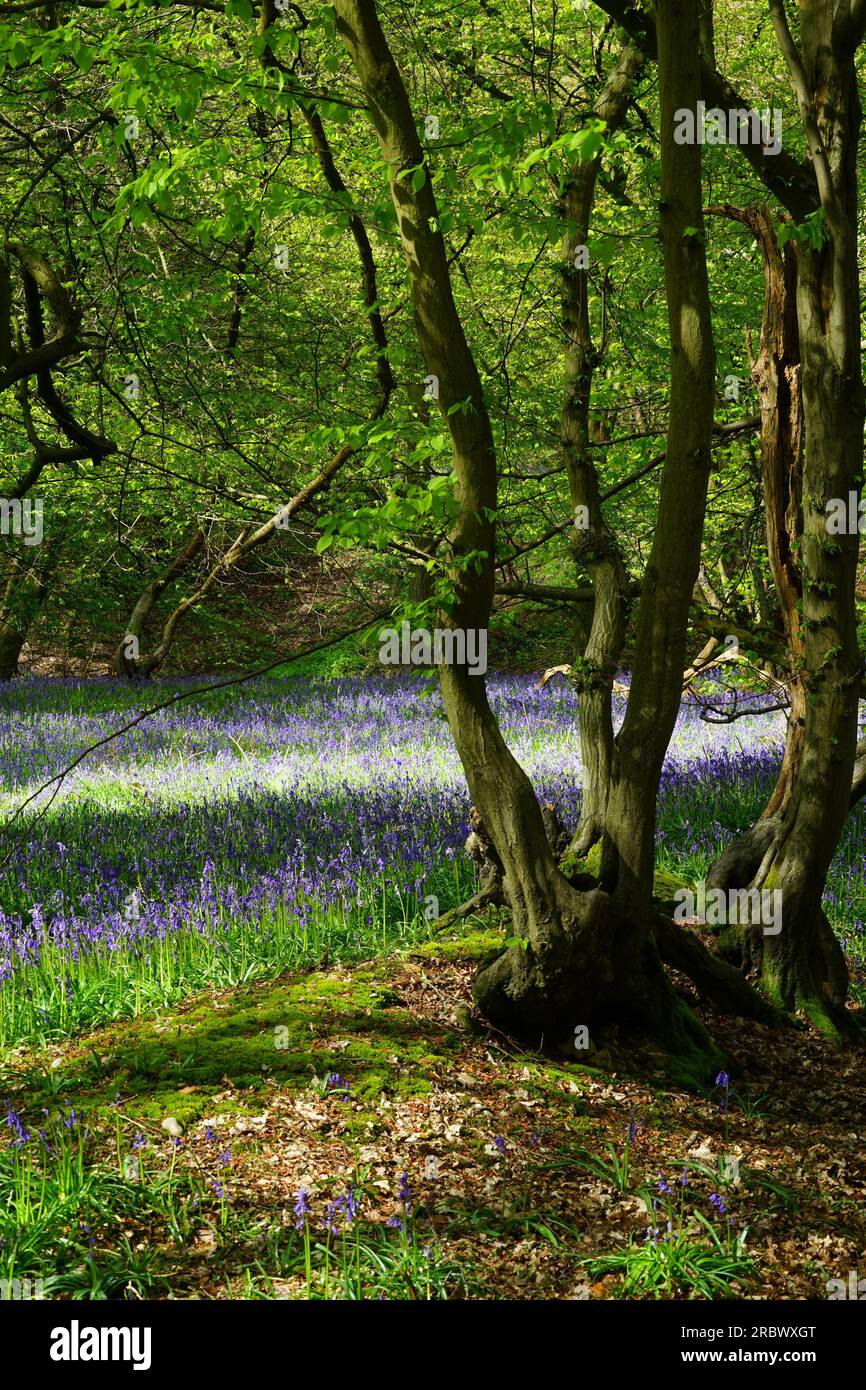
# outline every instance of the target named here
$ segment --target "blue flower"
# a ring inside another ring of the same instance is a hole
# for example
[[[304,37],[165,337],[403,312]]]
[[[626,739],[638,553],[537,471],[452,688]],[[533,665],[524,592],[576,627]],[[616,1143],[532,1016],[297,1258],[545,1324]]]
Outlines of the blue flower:
[[[634,1143],[638,1133],[643,1126],[637,1121],[635,1108],[631,1106],[630,1115],[627,1130],[627,1143],[630,1145]]]
[[[350,1182],[345,1199],[345,1206],[347,1225],[357,1216],[360,1209],[360,1202],[354,1187]]]
[[[715,1086],[723,1088],[723,1095],[720,1102],[720,1110],[724,1113],[727,1109],[727,1105],[729,1092],[730,1078],[726,1072],[722,1071],[716,1076]]]
[[[297,1192],[294,1210],[297,1219],[295,1225],[295,1229],[299,1231],[303,1229],[306,1220],[311,1214],[311,1208],[309,1202],[309,1193],[306,1189],[302,1188]]]
[[[6,1124],[12,1129],[16,1136],[14,1143],[16,1148],[20,1148],[22,1144],[28,1141],[31,1136],[29,1131],[23,1123],[19,1115],[12,1109],[8,1107]]]
[[[326,1086],[329,1092],[336,1092],[340,1093],[340,1099],[345,1102],[349,1097],[349,1087],[339,1073],[330,1073],[326,1078]]]

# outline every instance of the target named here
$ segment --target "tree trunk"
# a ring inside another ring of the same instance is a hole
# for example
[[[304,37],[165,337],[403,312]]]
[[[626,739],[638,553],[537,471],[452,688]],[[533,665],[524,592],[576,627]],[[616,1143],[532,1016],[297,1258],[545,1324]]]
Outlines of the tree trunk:
[[[822,898],[826,877],[848,811],[855,757],[861,665],[856,636],[855,589],[859,535],[828,535],[826,503],[857,490],[862,478],[864,405],[860,340],[856,156],[861,118],[854,54],[863,29],[855,37],[847,7],[801,3],[799,51],[790,32],[781,0],[771,0],[770,8],[776,34],[790,70],[819,187],[826,238],[820,247],[804,243],[798,253],[797,305],[801,354],[805,445],[803,459],[802,627],[805,650],[803,677],[805,700],[802,755],[794,789],[753,881],[755,885],[781,894],[782,930],[768,935],[755,923],[747,932],[749,963],[758,968],[769,998],[788,1010],[802,1009],[819,1028],[837,1037],[852,1024],[843,1007],[847,991],[847,970],[842,952],[823,914]]]
[[[159,597],[174,580],[187,570],[204,545],[205,535],[201,529],[197,529],[191,540],[174,559],[143,591],[133,609],[125,633],[115,653],[115,664],[118,675],[132,678],[145,679],[150,676],[158,663],[155,655],[142,657],[138,655],[140,644],[147,621]]]
[[[601,155],[576,163],[569,173],[560,207],[561,217],[568,225],[562,244],[561,310],[565,341],[565,387],[561,421],[561,452],[569,481],[572,510],[589,524],[573,530],[574,561],[588,570],[594,591],[590,631],[573,666],[579,694],[579,725],[582,760],[581,816],[572,847],[582,857],[601,838],[610,780],[613,739],[611,693],[625,636],[628,577],[620,549],[603,516],[597,474],[590,447],[590,411],[593,374],[603,355],[604,343],[595,349],[589,310],[589,269],[575,254],[587,244]],[[605,122],[608,134],[616,130],[623,122],[635,79],[644,64],[638,48],[628,44],[596,104],[594,114]]]
[[[17,674],[20,655],[30,629],[46,599],[49,586],[49,578],[57,557],[57,538],[40,559],[40,567],[37,572],[33,558],[27,564],[16,558],[6,583],[0,608],[0,681],[11,681]]]
[[[661,486],[657,522],[639,609],[633,675],[625,720],[615,743],[613,772],[602,849],[602,883],[613,892],[626,911],[646,918],[652,894],[656,797],[661,768],[680,705],[690,602],[698,574],[710,468],[715,382],[715,365],[703,225],[700,146],[675,142],[675,110],[695,109],[699,94],[699,48],[696,6],[667,0],[657,6],[662,154],[661,225],[671,346],[671,385],[667,455]]]
[[[25,641],[26,634],[9,625],[0,624],[0,682],[7,682],[13,679],[17,674],[19,657]]]
[[[749,886],[781,828],[795,792],[804,747],[805,701],[802,674],[805,646],[800,613],[803,589],[798,557],[802,536],[802,473],[803,419],[800,346],[796,296],[797,256],[791,241],[780,250],[769,208],[727,206],[714,210],[744,224],[753,233],[763,256],[765,289],[759,354],[750,367],[760,401],[761,426],[760,440],[767,551],[782,620],[788,654],[788,686],[791,703],[783,759],[776,786],[759,820],[725,850],[706,875],[707,886],[726,890]],[[738,932],[726,932],[726,950],[733,953]]]

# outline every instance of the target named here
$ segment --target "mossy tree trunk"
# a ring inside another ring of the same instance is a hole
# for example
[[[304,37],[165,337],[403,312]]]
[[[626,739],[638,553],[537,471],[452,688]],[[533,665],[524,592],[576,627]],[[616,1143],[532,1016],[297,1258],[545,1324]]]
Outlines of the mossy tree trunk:
[[[844,499],[862,483],[864,403],[860,334],[856,157],[862,120],[854,58],[866,27],[865,9],[801,0],[799,46],[792,36],[781,0],[771,0],[770,9],[777,38],[789,69],[819,190],[823,228],[823,242],[801,244],[798,254],[797,311],[802,369],[803,425],[802,545],[803,743],[796,775],[783,791],[771,839],[751,883],[781,894],[782,930],[768,935],[759,922],[739,934],[747,963],[759,973],[769,998],[787,1010],[802,1009],[823,1030],[838,1036],[852,1024],[844,1008],[848,968],[822,908],[823,887],[851,801],[862,663],[856,637],[855,590],[859,535],[829,535],[826,508],[832,498]]]

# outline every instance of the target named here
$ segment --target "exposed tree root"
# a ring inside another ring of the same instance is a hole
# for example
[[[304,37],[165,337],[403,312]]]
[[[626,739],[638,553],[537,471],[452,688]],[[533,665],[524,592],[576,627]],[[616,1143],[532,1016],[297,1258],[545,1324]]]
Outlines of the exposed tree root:
[[[634,920],[604,891],[598,888],[588,893],[567,892],[559,915],[562,931],[539,953],[527,942],[509,949],[477,974],[472,990],[480,1012],[499,1029],[531,1045],[557,1052],[584,1026],[592,1043],[612,1024],[638,1038],[650,1037],[666,1051],[671,1075],[689,1086],[706,1086],[727,1061],[704,1027],[676,992],[666,974],[652,935],[639,933]]]
[[[502,904],[503,900],[501,889],[495,885],[491,885],[478,892],[458,906],[450,910],[436,919],[432,926],[432,932],[437,933],[443,931],[457,922],[479,912],[489,906]]]
[[[788,1021],[783,1013],[766,1000],[748,983],[734,966],[707,950],[694,934],[677,926],[670,918],[658,912],[654,918],[653,933],[660,955],[665,963],[689,977],[708,1000],[725,1014],[749,1018],[770,1026],[778,1026]]]

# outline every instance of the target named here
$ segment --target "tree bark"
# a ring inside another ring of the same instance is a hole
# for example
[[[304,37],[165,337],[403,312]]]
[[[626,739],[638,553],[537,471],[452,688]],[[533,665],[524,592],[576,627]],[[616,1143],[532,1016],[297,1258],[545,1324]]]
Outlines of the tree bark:
[[[56,545],[49,548],[47,555],[41,555],[38,570],[34,559],[27,564],[15,559],[5,586],[0,611],[0,681],[10,681],[17,675],[19,658],[29,631],[48,595],[50,574],[56,561]]]
[[[725,850],[706,875],[707,885],[725,890],[748,886],[778,833],[793,798],[803,756],[806,704],[802,670],[805,656],[805,643],[800,616],[803,588],[798,555],[802,537],[803,421],[799,327],[797,317],[797,255],[792,241],[780,249],[769,208],[726,206],[713,210],[742,223],[751,231],[762,253],[765,285],[759,353],[750,370],[759,395],[761,419],[760,442],[767,552],[782,621],[788,655],[788,689],[791,702],[783,759],[775,787],[759,820]],[[738,933],[727,933],[729,947]]]
[[[700,145],[678,144],[675,138],[675,111],[681,108],[695,109],[700,91],[698,16],[694,5],[667,0],[657,6],[662,156],[661,223],[671,347],[671,387],[666,462],[661,484],[657,523],[640,602],[632,682],[625,719],[614,745],[614,763],[602,848],[602,881],[627,911],[645,918],[652,893],[656,794],[663,761],[679,708],[685,663],[689,607],[698,573],[710,468],[715,384],[715,363],[704,235]]]
[[[115,664],[118,675],[131,678],[144,679],[149,677],[158,664],[158,654],[153,653],[145,657],[133,656],[128,650],[132,638],[137,650],[143,635],[147,621],[158,599],[168,586],[187,570],[201,550],[205,541],[205,533],[198,528],[192,538],[164,570],[147,585],[135,605],[128,621],[125,633],[115,653]]]
[[[747,934],[748,963],[758,970],[770,999],[787,1010],[802,1009],[822,1031],[837,1037],[850,1029],[852,1020],[843,1007],[847,991],[847,966],[821,906],[826,875],[848,811],[856,751],[858,702],[862,665],[856,638],[855,590],[859,535],[828,535],[826,503],[857,490],[862,479],[864,400],[860,339],[856,154],[862,117],[853,55],[863,36],[863,23],[852,25],[850,7],[800,0],[800,48],[793,39],[781,0],[769,0],[773,25],[792,78],[821,201],[825,239],[821,245],[802,244],[798,254],[797,307],[801,353],[804,432],[802,576],[803,681],[805,698],[802,757],[796,782],[778,829],[754,877],[754,885],[781,893],[783,925],[778,935],[766,935],[753,923]]]
[[[570,169],[560,207],[561,218],[568,224],[562,246],[561,314],[565,336],[564,395],[560,427],[561,453],[569,481],[572,509],[583,508],[588,527],[572,532],[575,563],[589,572],[593,590],[593,607],[588,637],[574,665],[579,697],[579,726],[582,762],[581,814],[572,849],[582,856],[601,838],[610,780],[614,738],[611,693],[626,632],[628,576],[618,543],[607,525],[602,511],[598,476],[590,447],[590,414],[593,377],[605,349],[594,345],[589,308],[589,269],[575,263],[577,248],[586,246],[601,160],[600,156],[578,162]],[[635,80],[643,66],[643,57],[635,45],[626,45],[594,108],[594,115],[605,122],[608,134],[618,129],[625,117]]]

